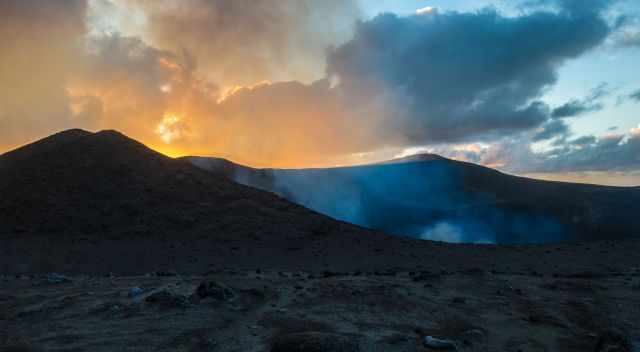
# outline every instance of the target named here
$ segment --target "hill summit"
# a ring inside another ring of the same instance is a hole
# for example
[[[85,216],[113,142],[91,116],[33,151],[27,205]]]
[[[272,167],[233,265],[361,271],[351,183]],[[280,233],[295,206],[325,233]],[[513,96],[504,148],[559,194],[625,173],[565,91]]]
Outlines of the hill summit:
[[[266,192],[253,189],[203,171],[185,161],[169,158],[116,131],[104,131],[93,133],[81,130],[67,130],[0,156],[0,234],[28,233],[32,236],[63,237],[83,236],[88,237],[142,237],[179,236],[184,238],[205,233],[213,235],[232,228],[237,236],[260,232],[265,233],[319,232],[338,223]]]

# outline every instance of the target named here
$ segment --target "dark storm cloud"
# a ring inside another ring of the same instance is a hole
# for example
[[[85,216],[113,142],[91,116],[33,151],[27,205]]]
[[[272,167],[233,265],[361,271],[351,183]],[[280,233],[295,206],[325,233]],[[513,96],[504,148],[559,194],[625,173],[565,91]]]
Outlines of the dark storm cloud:
[[[606,1],[560,1],[562,11],[535,11],[516,17],[504,17],[491,7],[475,13],[432,13],[407,17],[385,14],[358,24],[353,40],[331,51],[328,60],[328,73],[340,82],[337,89],[354,104],[363,105],[382,96],[394,96],[398,110],[390,124],[391,128],[401,130],[411,143],[453,142],[508,134],[541,126],[549,119],[549,108],[538,100],[545,90],[556,82],[558,67],[566,60],[577,57],[604,41],[611,29],[598,12],[606,6]]]

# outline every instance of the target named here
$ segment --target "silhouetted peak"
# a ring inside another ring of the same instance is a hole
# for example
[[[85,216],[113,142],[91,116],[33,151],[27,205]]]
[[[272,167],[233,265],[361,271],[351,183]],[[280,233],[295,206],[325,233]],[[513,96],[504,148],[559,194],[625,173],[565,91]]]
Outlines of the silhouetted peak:
[[[102,130],[100,131],[95,133],[95,136],[105,137],[114,138],[124,138],[129,139],[129,137],[128,137],[122,133],[116,130]]]
[[[94,133],[80,129],[69,129],[57,133],[3,154],[0,156],[4,159],[19,160],[50,152],[67,144],[92,135]]]
[[[54,134],[47,138],[55,139],[58,138],[81,137],[87,136],[92,134],[94,133],[82,129],[76,128],[73,129],[68,129]]]
[[[386,161],[379,164],[389,164],[406,163],[416,162],[439,161],[446,161],[450,160],[437,154],[425,153],[416,154]]]
[[[106,162],[115,163],[127,163],[133,165],[141,165],[148,161],[168,160],[169,158],[149,148],[143,144],[115,130],[106,130],[95,133],[88,132],[78,129],[74,129],[61,132],[45,138],[33,143],[2,155],[0,159],[0,165],[9,166],[17,162],[24,163],[50,163],[58,162],[63,164],[72,163],[85,166],[102,164]]]

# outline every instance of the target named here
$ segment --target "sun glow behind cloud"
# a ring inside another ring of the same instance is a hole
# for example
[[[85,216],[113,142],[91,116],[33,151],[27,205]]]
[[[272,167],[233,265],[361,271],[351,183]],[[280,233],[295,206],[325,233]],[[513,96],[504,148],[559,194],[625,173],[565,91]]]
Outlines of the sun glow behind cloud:
[[[180,118],[173,114],[165,114],[165,115],[162,121],[157,127],[156,132],[165,143],[170,144],[175,140],[182,138],[184,134],[183,125]]]

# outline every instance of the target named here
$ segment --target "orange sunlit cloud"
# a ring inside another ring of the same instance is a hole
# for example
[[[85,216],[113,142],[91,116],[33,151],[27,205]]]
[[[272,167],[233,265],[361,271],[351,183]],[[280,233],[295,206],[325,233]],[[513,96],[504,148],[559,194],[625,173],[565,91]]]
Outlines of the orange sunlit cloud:
[[[87,18],[89,5],[83,0],[72,0],[64,4],[37,7],[29,5],[12,7],[11,21],[0,24],[0,37],[11,37],[12,46],[3,48],[0,69],[0,153],[62,129],[78,127],[90,130],[116,129],[170,156],[198,154],[225,157],[254,166],[313,166],[330,165],[359,151],[373,135],[361,121],[345,118],[348,114],[343,105],[324,83],[270,82],[272,78],[280,80],[288,74],[308,82],[322,76],[323,51],[332,39],[330,33],[322,34],[317,44],[307,42],[308,34],[315,31],[311,17],[320,16],[351,22],[351,14],[341,14],[349,5],[345,2],[331,1],[315,5],[317,11],[310,11],[293,0],[284,9],[256,6],[256,15],[266,12],[284,21],[268,20],[258,32],[243,25],[243,33],[217,27],[216,17],[224,13],[224,21],[248,20],[253,21],[261,17],[247,17],[246,8],[233,5],[224,12],[205,2],[195,1],[180,12],[173,11],[173,2],[126,0],[112,5],[126,4],[128,10],[146,14],[146,19],[125,22],[143,36],[125,36],[110,29],[106,32],[89,28],[94,18]],[[313,55],[320,63],[311,65],[309,55]],[[210,40],[212,31],[216,33],[217,42]],[[338,16],[323,16],[330,13]]]

